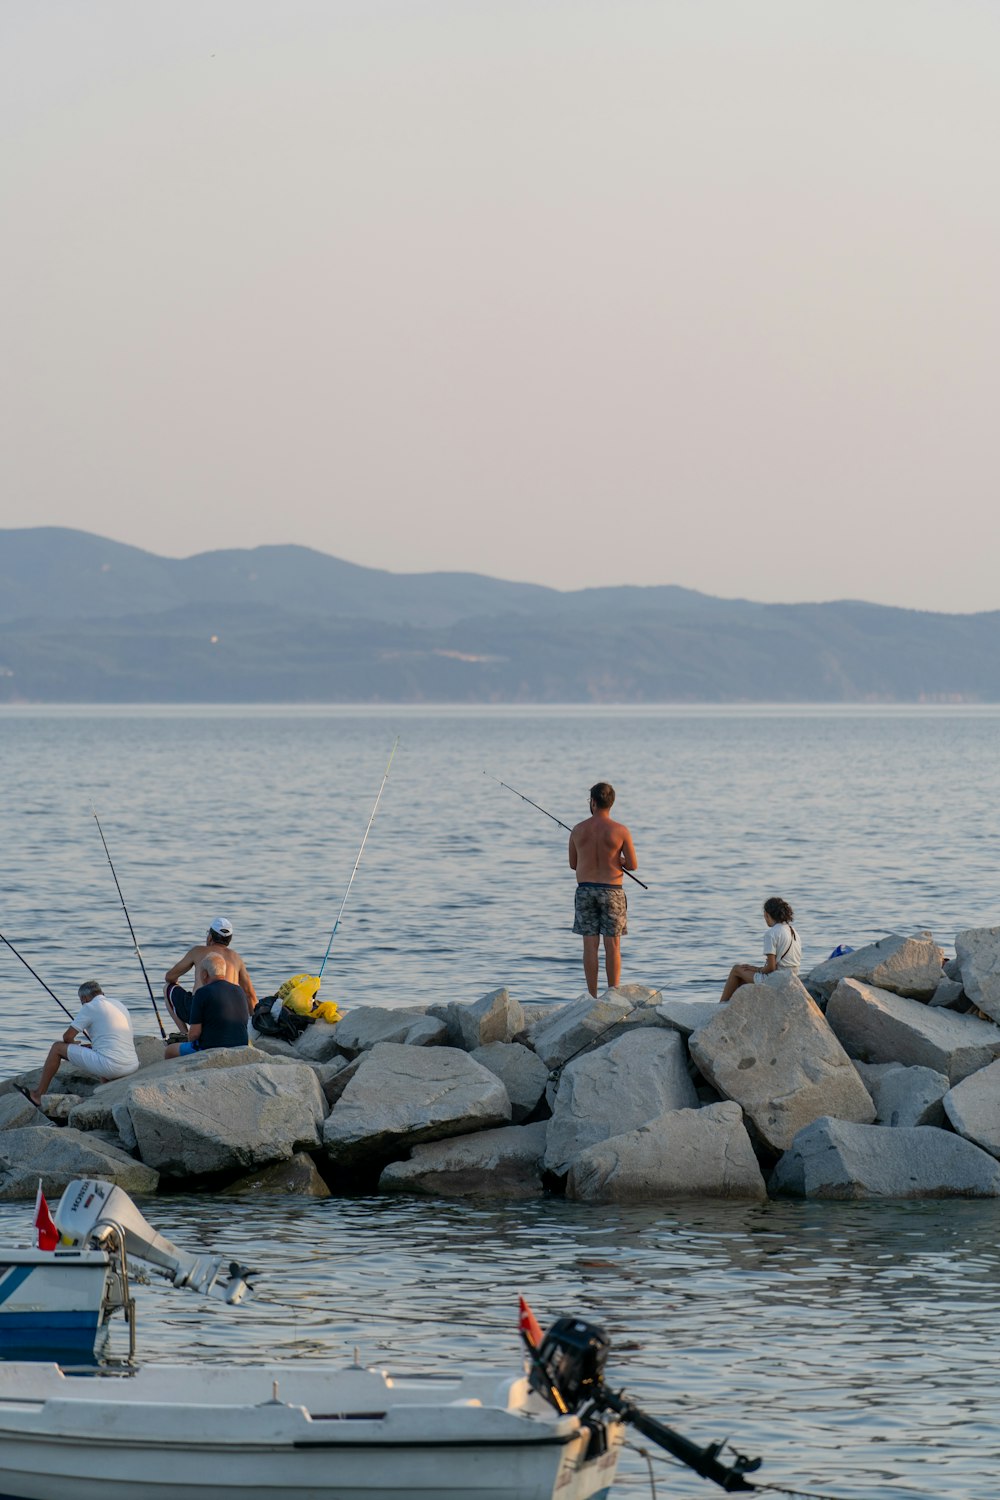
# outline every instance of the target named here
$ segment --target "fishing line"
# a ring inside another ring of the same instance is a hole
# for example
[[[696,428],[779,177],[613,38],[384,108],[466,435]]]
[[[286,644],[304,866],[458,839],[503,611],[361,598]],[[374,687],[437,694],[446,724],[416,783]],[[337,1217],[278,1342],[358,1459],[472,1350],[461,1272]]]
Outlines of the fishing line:
[[[93,814],[116,886],[132,939],[133,945],[149,994],[162,1038],[166,1039],[166,1032],[161,1018],[139,946],[110,853],[96,809],[92,807]]]
[[[803,1490],[779,1484],[754,1479],[746,1481],[753,1489],[793,1497],[797,1500],[844,1500],[844,1497],[810,1490]],[[627,1442],[622,1445],[640,1454],[649,1462],[661,1463],[672,1468],[677,1468],[676,1461],[657,1453],[650,1453],[633,1444]]]
[[[399,741],[398,735],[393,744],[378,793],[358,853],[350,879],[317,976],[321,979],[347,902],[354,879],[357,873],[368,837],[378,809],[379,803],[387,781],[392,763]]]
[[[0,939],[46,991],[56,1002],[68,1017],[73,1021],[73,1014],[63,1003],[54,992],[37,973],[24,957],[4,935],[0,932]],[[80,1034],[90,1037],[86,1031],[80,1028]]]
[[[566,831],[572,834],[573,830],[567,825],[532,799],[521,793],[514,788],[491,773],[484,770],[483,774],[489,778],[497,781],[500,786],[510,791],[519,798],[538,810]],[[648,892],[649,887],[631,871],[623,867],[623,873]]]

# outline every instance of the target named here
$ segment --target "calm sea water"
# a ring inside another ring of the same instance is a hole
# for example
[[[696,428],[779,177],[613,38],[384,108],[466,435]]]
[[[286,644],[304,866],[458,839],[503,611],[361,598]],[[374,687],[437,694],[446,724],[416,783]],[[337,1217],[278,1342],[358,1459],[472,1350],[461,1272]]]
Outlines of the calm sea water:
[[[624,976],[693,999],[715,996],[732,961],[759,955],[762,899],[773,893],[792,901],[810,964],[839,943],[928,926],[947,948],[959,927],[997,921],[994,849],[1000,713],[993,709],[374,710],[26,709],[0,709],[0,928],[68,1005],[81,978],[96,975],[147,1024],[151,1014],[91,811],[98,808],[151,975],[160,975],[217,913],[229,916],[260,993],[321,959],[395,734],[401,744],[323,985],[342,1005],[471,999],[504,982],[521,1001],[573,999],[582,987],[563,832],[482,774],[500,775],[570,823],[585,814],[589,783],[609,778],[618,789],[617,813],[632,826],[649,892],[632,892]],[[367,1198],[298,1203],[177,1196],[151,1206],[157,1226],[190,1242],[230,1249],[260,1267],[260,1300],[244,1309],[217,1308],[153,1287],[140,1291],[140,1348],[143,1358],[352,1357],[427,1364],[456,1359],[511,1366],[516,1292],[525,1290],[542,1318],[575,1308],[605,1322],[621,1346],[614,1375],[650,1407],[702,1442],[729,1433],[739,1449],[765,1455],[767,1480],[868,1500],[900,1494],[993,1498],[999,1446],[991,1352],[1000,1334],[1000,1210],[992,1203],[731,1206],[695,1203],[627,1212],[551,1202],[513,1206]],[[5,949],[0,949],[0,1070],[35,1063],[65,1018]],[[661,1494],[706,1494],[704,1483],[675,1469],[657,1471]],[[0,1205],[0,1234],[26,1234],[26,1208]],[[644,1463],[630,1455],[621,1490],[649,1494]]]

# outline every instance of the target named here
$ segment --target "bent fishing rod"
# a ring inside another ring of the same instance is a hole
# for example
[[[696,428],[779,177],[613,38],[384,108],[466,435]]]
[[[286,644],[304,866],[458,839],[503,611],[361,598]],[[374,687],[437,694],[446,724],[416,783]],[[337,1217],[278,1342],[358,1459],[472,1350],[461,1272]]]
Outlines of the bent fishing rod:
[[[367,840],[372,827],[389,774],[391,766],[399,741],[398,735],[393,744],[381,783],[342,902],[317,976],[321,979],[355,878],[358,870]]]
[[[72,1023],[74,1019],[73,1014],[63,1003],[55,993],[45,982],[23,956],[1,932],[0,939],[32,975],[70,1019]],[[81,1028],[81,1035],[89,1035]]]
[[[483,774],[511,792],[525,802],[534,807],[570,834],[574,831],[571,828],[540,805],[505,782],[484,770]],[[645,890],[649,889],[648,885],[638,878],[634,873],[623,866],[623,873]]]
[[[166,1032],[157,1005],[149,978],[115,869],[96,809],[92,807],[92,810],[126,919],[129,929],[135,953],[140,965],[162,1038],[166,1039]]]

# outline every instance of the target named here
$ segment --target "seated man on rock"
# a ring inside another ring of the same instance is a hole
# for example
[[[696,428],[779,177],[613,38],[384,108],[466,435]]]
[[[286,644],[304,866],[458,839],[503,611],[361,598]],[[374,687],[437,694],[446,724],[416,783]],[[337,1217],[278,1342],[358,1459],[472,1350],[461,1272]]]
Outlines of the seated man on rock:
[[[250,1012],[257,1007],[257,995],[243,959],[231,946],[233,927],[228,918],[218,917],[212,920],[204,943],[194,945],[165,975],[164,996],[171,1015],[183,1034],[187,1030],[192,995],[179,984],[180,977],[194,968],[193,989],[207,985],[212,977],[206,967],[206,960],[210,956],[220,959],[224,965],[221,977],[242,989],[248,1001]]]
[[[79,985],[78,992],[81,1008],[59,1041],[52,1044],[45,1062],[38,1085],[33,1091],[14,1086],[38,1108],[62,1061],[67,1060],[78,1070],[101,1082],[127,1076],[139,1068],[130,1013],[124,1004],[104,994],[99,981],[89,980]]]
[[[188,1040],[167,1045],[164,1056],[168,1059],[218,1048],[247,1046],[247,1025],[250,1009],[247,996],[243,989],[226,978],[226,965],[223,958],[210,952],[202,960],[201,969],[207,980],[192,994],[187,1025]]]

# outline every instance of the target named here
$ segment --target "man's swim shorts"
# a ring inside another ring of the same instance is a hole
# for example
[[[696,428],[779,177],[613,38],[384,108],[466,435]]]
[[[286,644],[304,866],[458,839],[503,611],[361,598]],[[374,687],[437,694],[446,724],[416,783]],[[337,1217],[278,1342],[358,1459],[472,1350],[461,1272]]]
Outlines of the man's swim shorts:
[[[575,918],[572,931],[578,935],[616,937],[627,933],[627,899],[622,886],[581,881],[577,886],[575,898]]]

